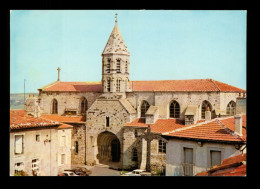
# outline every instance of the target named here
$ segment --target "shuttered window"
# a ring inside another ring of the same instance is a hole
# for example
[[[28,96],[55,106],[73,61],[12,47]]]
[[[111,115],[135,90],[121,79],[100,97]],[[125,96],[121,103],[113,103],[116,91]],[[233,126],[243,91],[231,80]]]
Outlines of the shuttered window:
[[[212,150],[210,151],[211,155],[211,167],[212,167],[216,165],[220,165],[221,163],[221,151],[214,151]]]
[[[23,152],[23,140],[24,136],[22,135],[15,135],[15,154],[22,154]]]
[[[193,164],[193,149],[191,148],[184,148],[184,163],[191,164]]]

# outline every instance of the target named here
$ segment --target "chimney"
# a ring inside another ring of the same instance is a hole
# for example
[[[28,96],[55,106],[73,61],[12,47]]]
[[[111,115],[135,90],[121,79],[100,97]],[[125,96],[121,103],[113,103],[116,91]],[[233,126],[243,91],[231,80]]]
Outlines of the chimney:
[[[242,136],[242,116],[243,115],[239,114],[234,116],[235,122],[235,133],[241,136]]]
[[[209,108],[208,106],[205,112],[205,121],[210,121],[211,119],[211,110],[210,112]]]

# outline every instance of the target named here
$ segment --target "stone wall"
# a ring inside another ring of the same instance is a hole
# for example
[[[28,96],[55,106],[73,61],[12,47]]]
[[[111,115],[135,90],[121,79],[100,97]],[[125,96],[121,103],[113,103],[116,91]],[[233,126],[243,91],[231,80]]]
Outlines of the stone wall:
[[[129,114],[122,105],[119,101],[118,99],[97,99],[87,112],[86,130],[87,144],[87,163],[90,164],[95,163],[93,162],[98,163],[97,154],[98,156],[98,148],[97,143],[98,135],[103,132],[106,131],[110,132],[116,135],[120,142],[121,148],[122,150],[123,148],[123,135],[122,128],[125,124],[125,123],[129,122],[130,118]],[[109,117],[109,127],[106,127],[106,117]],[[123,155],[121,152],[121,158],[120,162],[122,163],[122,159]]]
[[[86,128],[85,123],[70,123],[73,127],[71,135],[71,143],[72,147],[71,156],[71,162],[72,166],[83,165],[85,164],[86,160]],[[78,143],[78,154],[76,151],[76,140]]]
[[[82,98],[84,97],[86,98],[88,103],[88,107],[89,107],[93,104],[97,97],[101,95],[101,93],[87,92],[83,93],[69,92],[41,92],[41,95],[38,97],[42,100],[40,100],[40,104],[41,114],[51,114],[51,110],[52,100],[55,99],[58,101],[58,115],[60,115],[64,114],[66,108],[69,109],[76,109],[78,114],[79,114],[80,110],[80,103]]]

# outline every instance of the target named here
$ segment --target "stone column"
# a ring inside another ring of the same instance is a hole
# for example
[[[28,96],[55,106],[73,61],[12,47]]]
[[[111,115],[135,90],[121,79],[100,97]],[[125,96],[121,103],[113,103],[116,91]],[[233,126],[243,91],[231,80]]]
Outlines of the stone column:
[[[146,168],[147,154],[147,142],[143,137],[142,142],[142,158],[141,162],[140,169],[145,170]]]

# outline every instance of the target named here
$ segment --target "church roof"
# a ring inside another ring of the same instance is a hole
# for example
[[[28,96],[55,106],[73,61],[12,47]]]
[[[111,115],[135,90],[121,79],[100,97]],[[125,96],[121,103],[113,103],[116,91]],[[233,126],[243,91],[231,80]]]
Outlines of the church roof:
[[[69,123],[85,123],[86,121],[85,116],[69,116],[53,115],[42,115],[39,117],[46,119],[54,121]]]
[[[118,27],[117,22],[116,22],[114,27],[112,31],[105,47],[103,51],[102,55],[107,54],[123,54],[130,55],[130,54],[124,41],[120,31]]]
[[[172,92],[170,91],[177,92],[240,92],[242,93],[247,91],[215,80],[209,79],[191,79],[189,80],[166,80],[144,81],[131,81],[130,85],[131,84],[133,92],[147,92],[151,91],[156,92],[156,91],[160,92]],[[64,82],[58,81],[40,89],[44,91],[62,91],[67,92],[71,91],[80,92],[102,92],[102,82]]]

